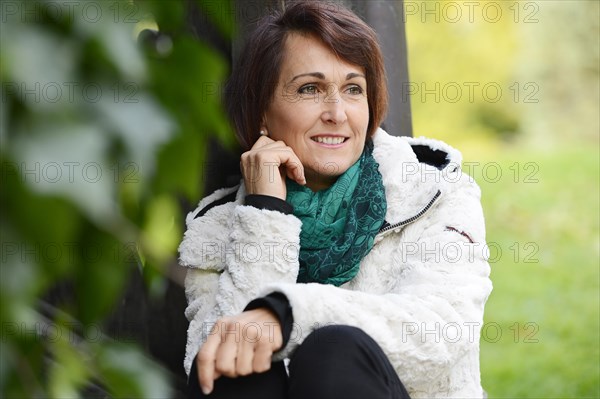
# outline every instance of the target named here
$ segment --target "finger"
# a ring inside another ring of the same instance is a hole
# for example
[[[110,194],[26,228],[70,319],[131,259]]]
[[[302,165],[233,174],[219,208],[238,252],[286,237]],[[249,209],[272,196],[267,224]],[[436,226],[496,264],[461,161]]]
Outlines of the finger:
[[[240,158],[240,163],[242,167],[250,167],[262,164],[259,162],[266,160],[275,160],[279,158],[277,151],[285,150],[286,151],[292,151],[291,148],[287,147],[283,141],[278,141],[276,142],[266,137],[265,141],[257,142],[250,150],[243,153]]]
[[[261,344],[261,339],[264,339],[263,332],[260,326],[260,324],[255,321],[256,312],[248,312],[243,314],[242,312],[241,325],[244,325],[242,339],[238,347],[237,362],[236,366],[239,375],[247,375],[252,373],[254,368],[253,365],[256,347]]]
[[[285,149],[293,152],[291,148],[284,141],[280,140],[275,141],[267,137],[261,137],[255,144],[248,152],[253,152],[257,150]]]
[[[300,160],[290,147],[290,151],[285,153],[285,157],[281,159],[281,164],[283,164],[285,168],[285,172],[288,178],[295,181],[299,184],[303,185],[306,184],[306,181],[304,173],[304,168]]]
[[[254,344],[250,343],[244,343],[239,346],[238,349],[236,361],[236,371],[237,375],[242,376],[248,375],[252,373],[253,369],[254,349]],[[247,340],[243,337],[242,341],[244,342]]]
[[[211,392],[213,388],[215,376],[215,363],[217,350],[220,344],[220,335],[217,333],[211,333],[206,341],[202,346],[199,352],[196,360],[197,364],[198,377],[201,388],[204,393],[207,394]],[[213,330],[218,329],[218,323]]]
[[[259,150],[247,152],[245,159],[255,161],[261,160],[264,158],[277,159],[280,165],[284,164],[295,173],[300,171],[299,175],[293,174],[289,177],[295,180],[295,178],[303,178],[303,166],[300,160],[291,147],[287,146],[283,141],[277,141],[262,146]]]
[[[289,178],[296,181],[301,185],[304,181],[304,168],[300,160],[294,152],[292,148],[280,141],[266,144],[260,148],[246,152],[241,157],[241,166],[244,171],[254,171],[257,165],[269,165],[271,168],[274,164],[278,167],[285,164],[287,174]]]
[[[267,145],[271,143],[275,143],[276,141],[266,136],[260,136],[251,148],[250,150],[258,149]]]
[[[216,371],[222,375],[232,378],[234,378],[238,376],[236,368],[236,363],[238,348],[234,341],[230,341],[229,343],[224,343],[218,348],[215,366]]]
[[[253,353],[252,370],[257,373],[267,372],[271,367],[272,351],[269,345],[264,344],[262,345],[258,345]]]
[[[238,327],[239,323],[235,322],[227,323],[226,327],[221,332],[221,343],[217,349],[215,367],[218,372],[225,376],[233,378],[237,377],[236,368],[236,361],[238,350],[239,340]]]

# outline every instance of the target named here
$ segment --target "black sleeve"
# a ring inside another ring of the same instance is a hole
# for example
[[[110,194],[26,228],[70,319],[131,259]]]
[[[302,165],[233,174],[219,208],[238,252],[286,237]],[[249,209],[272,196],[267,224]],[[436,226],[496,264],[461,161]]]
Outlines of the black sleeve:
[[[250,302],[243,311],[258,309],[256,308],[266,308],[273,312],[277,317],[281,326],[283,341],[282,348],[286,346],[290,338],[293,326],[293,318],[292,309],[286,296],[283,293],[275,292],[264,297],[258,298]]]
[[[291,214],[293,211],[293,207],[286,201],[276,197],[266,195],[254,194],[250,194],[245,196],[245,205],[252,206],[259,209],[265,209],[269,210],[278,211],[285,214]]]

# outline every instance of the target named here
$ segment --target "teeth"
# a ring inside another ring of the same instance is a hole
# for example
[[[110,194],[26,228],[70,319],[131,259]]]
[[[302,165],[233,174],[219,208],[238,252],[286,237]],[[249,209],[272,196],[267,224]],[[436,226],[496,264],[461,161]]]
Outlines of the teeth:
[[[326,144],[331,145],[341,144],[346,139],[343,137],[322,137],[319,136],[312,139],[317,142]]]

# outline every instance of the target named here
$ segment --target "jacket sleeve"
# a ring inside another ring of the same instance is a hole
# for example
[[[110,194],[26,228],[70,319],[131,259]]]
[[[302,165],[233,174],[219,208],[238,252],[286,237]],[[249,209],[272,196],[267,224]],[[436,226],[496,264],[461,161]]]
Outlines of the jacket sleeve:
[[[194,218],[197,211],[191,213],[187,219],[187,229],[180,247],[180,264],[188,267],[185,284],[188,306],[185,313],[189,321],[188,336],[184,366],[187,374],[201,345],[206,339],[217,319],[221,317],[240,313],[249,302],[259,296],[259,292],[268,284],[276,282],[295,283],[298,272],[298,260],[299,238],[301,223],[296,217],[276,211],[261,209],[236,203],[229,203],[209,209],[201,218]]]
[[[382,286],[385,292],[376,292],[368,286],[346,288],[327,285],[277,283],[265,288],[263,294],[281,291],[289,300],[293,311],[294,329],[286,347],[276,355],[281,358],[289,356],[314,329],[329,324],[344,324],[361,328],[378,342],[399,374],[407,377],[406,385],[430,384],[436,377],[449,370],[456,361],[469,351],[478,351],[480,330],[482,326],[484,305],[491,290],[490,269],[485,256],[485,235],[479,188],[467,177],[458,182],[421,220],[408,226],[401,232],[387,237],[374,247],[364,260],[359,273],[374,273],[381,279],[381,263],[393,262]]]

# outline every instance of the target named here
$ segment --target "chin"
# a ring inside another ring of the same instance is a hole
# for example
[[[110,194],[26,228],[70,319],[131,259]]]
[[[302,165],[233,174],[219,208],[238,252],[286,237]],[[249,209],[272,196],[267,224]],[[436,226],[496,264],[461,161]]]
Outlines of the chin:
[[[316,163],[320,166],[319,167],[318,174],[323,176],[332,177],[336,177],[341,175],[352,165],[346,161],[340,161],[333,159]]]

